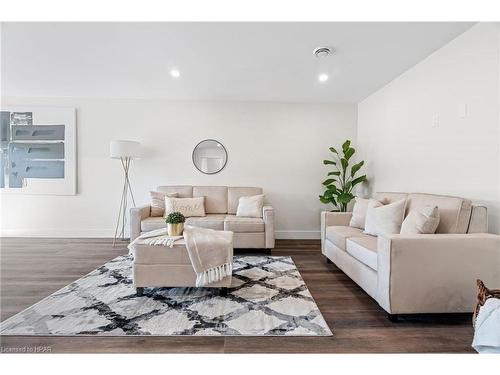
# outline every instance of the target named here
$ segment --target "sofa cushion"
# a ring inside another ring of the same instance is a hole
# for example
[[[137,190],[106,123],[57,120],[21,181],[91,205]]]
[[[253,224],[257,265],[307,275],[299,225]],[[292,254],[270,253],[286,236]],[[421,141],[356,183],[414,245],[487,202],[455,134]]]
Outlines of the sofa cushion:
[[[355,237],[360,236],[364,236],[364,235],[361,229],[348,226],[330,226],[326,228],[326,238],[339,248],[345,251],[346,249],[346,242],[347,238]]]
[[[224,222],[226,215],[222,214],[208,214],[203,217],[194,217],[186,218],[185,225],[190,225],[205,228],[219,230],[224,230]]]
[[[420,209],[415,209],[409,212],[402,224],[400,234],[431,234],[435,233],[439,223],[439,210],[437,206],[426,206]]]
[[[466,233],[468,226],[472,208],[471,201],[463,198],[457,197],[418,193],[412,193],[408,195],[407,213],[416,209],[421,209],[427,206],[437,206],[439,210],[440,221],[435,233]]]
[[[265,226],[263,218],[240,217],[233,215],[227,215],[224,221],[224,230],[228,231],[232,231],[236,233],[241,233],[248,232],[252,233],[259,232],[265,232]]]
[[[370,202],[370,199],[361,198],[359,197],[355,197],[355,203],[353,208],[352,215],[349,226],[361,229],[365,229],[365,225],[366,217],[368,206]],[[380,206],[383,204],[381,203],[378,205]]]
[[[205,197],[205,209],[206,213],[211,214],[223,214],[227,213],[227,187],[223,186],[193,186],[193,197]]]
[[[166,196],[171,197],[178,197],[178,193],[168,193],[164,192],[150,191],[151,205],[150,203],[151,208],[150,212],[151,216],[156,217],[162,217],[164,216],[165,208],[165,198]]]
[[[206,215],[205,208],[205,197],[183,198],[172,198],[167,196],[165,199],[165,217],[174,212],[179,212],[187,218],[190,217],[203,217]]]
[[[402,199],[398,201],[385,205],[380,206],[380,202],[370,198],[370,203],[369,203],[366,216],[364,233],[373,235],[390,234],[399,234],[403,220],[405,215],[406,199]]]
[[[159,186],[157,187],[157,191],[169,193],[177,193],[179,198],[188,198],[193,197],[193,187],[189,185],[179,185],[177,186]]]
[[[166,228],[167,226],[166,221],[165,223],[165,218],[161,217],[147,217],[147,218],[141,221],[141,232],[146,232],[162,228]]]
[[[373,198],[379,201],[383,204],[385,205],[399,201],[408,197],[408,193],[398,192],[378,192],[374,194]]]
[[[239,201],[239,198],[243,196],[250,196],[259,195],[263,193],[262,188],[258,187],[228,187],[228,209],[227,213],[232,215],[236,214]]]
[[[241,217],[247,217],[262,218],[263,214],[264,199],[264,195],[262,193],[261,195],[247,196],[240,197],[237,209],[236,216]]]
[[[369,235],[364,235],[360,237],[354,237],[347,239],[346,244],[346,250],[348,254],[349,254],[362,263],[376,271],[377,271],[378,262],[377,255],[377,237]]]

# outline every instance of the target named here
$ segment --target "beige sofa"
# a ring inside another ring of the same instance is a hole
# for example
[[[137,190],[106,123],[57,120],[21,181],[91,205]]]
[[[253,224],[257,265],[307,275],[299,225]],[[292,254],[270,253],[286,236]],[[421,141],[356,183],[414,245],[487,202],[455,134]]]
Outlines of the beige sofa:
[[[485,207],[472,205],[470,200],[456,197],[414,193],[378,193],[373,197],[385,204],[406,198],[407,202],[406,212],[428,205],[437,205],[440,212],[440,222],[435,234],[405,235],[398,234],[375,237],[363,233],[362,229],[350,227],[351,213],[321,212],[321,229],[322,253],[362,288],[388,312],[390,319],[397,318],[397,314],[472,312],[476,301],[476,279],[480,279],[489,285],[500,285],[500,236],[487,233],[487,216]]]
[[[158,186],[157,191],[177,193],[180,198],[205,196],[205,205],[206,217],[191,217],[186,219],[186,224],[218,230],[234,231],[234,248],[258,248],[273,249],[275,244],[274,229],[274,209],[269,205],[264,205],[262,218],[237,217],[236,213],[239,197],[263,194],[262,188],[258,187],[198,186],[182,185],[178,186]],[[142,233],[167,226],[164,217],[150,217],[150,205],[141,206],[130,210],[130,236],[131,242]]]

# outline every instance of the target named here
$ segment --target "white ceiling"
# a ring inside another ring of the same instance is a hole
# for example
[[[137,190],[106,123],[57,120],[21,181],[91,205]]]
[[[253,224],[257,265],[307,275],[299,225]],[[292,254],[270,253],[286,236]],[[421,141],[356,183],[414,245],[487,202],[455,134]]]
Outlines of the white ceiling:
[[[358,102],[384,85],[469,28],[472,23],[332,23],[2,23],[2,95],[22,96],[129,97],[184,99],[245,100],[311,102]],[[338,51],[334,56],[320,60],[312,56],[313,48],[323,45],[332,46]],[[317,81],[318,74],[324,72],[330,75],[329,82],[322,84]],[[178,68],[182,76],[174,80],[168,72],[173,68]]]

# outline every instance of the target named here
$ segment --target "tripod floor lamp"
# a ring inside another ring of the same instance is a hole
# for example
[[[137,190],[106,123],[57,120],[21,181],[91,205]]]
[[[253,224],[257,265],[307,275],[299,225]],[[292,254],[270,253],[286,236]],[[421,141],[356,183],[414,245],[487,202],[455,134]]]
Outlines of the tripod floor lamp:
[[[135,201],[129,179],[129,171],[131,160],[140,157],[140,143],[135,141],[117,140],[110,141],[110,157],[116,159],[120,159],[124,173],[124,179],[120,204],[113,242],[114,247],[118,237],[125,241],[125,230],[127,217],[128,197],[130,193],[133,205],[135,208]]]

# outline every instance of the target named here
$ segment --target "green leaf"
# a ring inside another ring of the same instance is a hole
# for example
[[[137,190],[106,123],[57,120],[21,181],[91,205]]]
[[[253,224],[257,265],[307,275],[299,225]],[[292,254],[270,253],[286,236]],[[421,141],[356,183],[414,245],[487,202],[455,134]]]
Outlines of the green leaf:
[[[355,149],[353,148],[348,148],[344,153],[346,159],[349,160],[355,152]]]
[[[340,203],[344,204],[348,204],[354,197],[351,193],[343,193],[337,196],[337,201]]]
[[[325,204],[330,203],[330,200],[329,199],[324,197],[325,196],[319,196],[320,201]]]
[[[337,150],[333,147],[330,147],[329,150],[333,153],[337,154],[338,156],[338,154]]]
[[[332,184],[333,185],[330,185],[326,186],[327,191],[332,193],[333,194],[337,194],[338,192],[338,190],[336,186]]]
[[[332,178],[328,179],[324,181],[323,182],[322,184],[326,186],[331,184],[332,183],[336,181],[335,179],[330,179]]]
[[[348,165],[348,160],[344,158],[341,158],[341,162],[342,168],[344,171],[347,169]]]
[[[352,187],[353,187],[358,184],[362,182],[367,181],[366,175],[364,175],[357,177],[358,178],[352,180],[351,183]]]
[[[360,169],[364,164],[364,161],[362,161],[352,166],[351,171],[351,177],[355,177],[354,176]]]
[[[343,152],[345,153],[347,149],[349,149],[351,142],[350,140],[347,140],[343,143],[342,148]]]
[[[323,164],[326,165],[336,165],[336,162],[335,161],[327,160],[323,160]]]
[[[330,176],[332,175],[336,176],[340,176],[341,172],[339,171],[333,171],[335,172],[330,172],[326,175]]]
[[[320,194],[319,198],[322,203],[326,204],[331,203],[335,206],[337,206],[337,202],[336,202],[335,198],[331,197],[325,197],[325,195],[321,196]]]

